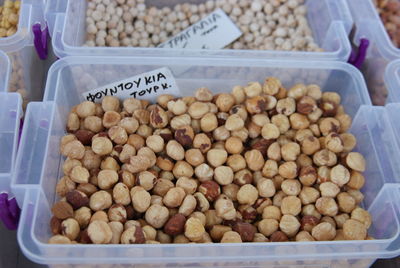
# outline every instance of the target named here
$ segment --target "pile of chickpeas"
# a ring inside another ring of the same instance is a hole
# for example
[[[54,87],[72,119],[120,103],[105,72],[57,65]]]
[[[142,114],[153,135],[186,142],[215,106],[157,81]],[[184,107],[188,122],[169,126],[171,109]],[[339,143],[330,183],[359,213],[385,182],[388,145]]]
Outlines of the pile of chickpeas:
[[[5,0],[2,6],[0,6],[0,38],[4,37],[8,37],[11,36],[16,33],[17,29],[18,21],[19,19],[20,1],[16,1],[14,2],[10,0]]]
[[[85,101],[71,108],[67,122],[67,133],[60,141],[60,153],[66,157],[62,167],[64,175],[57,184],[56,191],[60,198],[53,206],[50,227],[53,235],[48,242],[54,244],[81,243],[85,244],[180,243],[220,243],[306,241],[349,240],[373,239],[366,233],[371,224],[371,215],[358,205],[364,200],[361,190],[364,184],[365,159],[359,152],[353,152],[357,139],[348,131],[352,121],[341,104],[341,96],[334,92],[322,92],[318,85],[297,84],[286,89],[277,78],[269,77],[263,83],[251,82],[244,86],[235,86],[230,93],[213,94],[208,88],[198,88],[193,96],[179,98],[169,95],[160,95],[155,103],[131,98],[121,101],[115,97],[107,96],[99,103]]]
[[[397,0],[374,0],[379,13],[380,17],[383,22],[386,29],[393,43],[396,47],[400,48],[400,29],[399,31],[400,23],[400,2]]]
[[[87,37],[86,46],[106,46],[117,47],[122,46],[145,47],[155,47],[173,37],[183,30],[205,17],[216,9],[221,8],[241,30],[243,35],[226,48],[235,49],[270,50],[322,51],[314,41],[306,16],[307,10],[303,0],[211,0],[198,4],[183,3],[171,7],[167,6],[160,8],[146,5],[145,0],[89,0],[86,13]]]

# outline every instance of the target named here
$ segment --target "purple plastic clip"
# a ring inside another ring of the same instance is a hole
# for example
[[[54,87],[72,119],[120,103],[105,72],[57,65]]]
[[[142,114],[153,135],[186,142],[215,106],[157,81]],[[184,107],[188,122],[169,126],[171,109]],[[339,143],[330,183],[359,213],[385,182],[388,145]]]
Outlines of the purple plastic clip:
[[[18,226],[18,223],[20,215],[20,208],[19,208],[15,198],[8,200],[8,194],[6,193],[1,193],[0,196],[0,218],[3,222],[6,227],[10,230],[16,230]]]
[[[350,55],[348,62],[357,68],[360,69],[362,65],[365,60],[367,54],[367,50],[369,46],[370,43],[368,39],[364,38],[361,38],[360,40],[360,44],[357,50],[353,48]]]
[[[36,49],[38,55],[40,59],[44,60],[47,58],[48,54],[48,40],[49,34],[47,24],[46,26],[42,31],[40,23],[37,23],[32,26],[32,30],[34,35],[34,45]]]

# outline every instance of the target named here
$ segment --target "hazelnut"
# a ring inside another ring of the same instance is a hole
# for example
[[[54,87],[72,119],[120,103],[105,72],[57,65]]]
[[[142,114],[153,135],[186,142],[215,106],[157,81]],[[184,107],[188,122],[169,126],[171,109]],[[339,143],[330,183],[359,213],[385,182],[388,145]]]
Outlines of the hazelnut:
[[[89,224],[88,229],[88,235],[91,241],[95,244],[107,244],[111,241],[112,237],[113,234],[111,229],[107,223],[103,221],[94,221]]]
[[[211,166],[216,167],[223,165],[226,162],[227,158],[227,153],[225,150],[219,149],[210,149],[207,153],[207,160]]]
[[[270,239],[271,242],[284,242],[288,241],[288,237],[287,236],[284,232],[280,231],[275,231],[275,232],[271,234]]]
[[[92,147],[91,145],[93,152],[94,152],[99,155],[106,155],[111,153],[113,148],[112,142],[107,138],[105,137],[95,137],[92,142]]]
[[[331,216],[333,217],[334,216],[338,213],[338,207],[336,202],[333,198],[329,197],[321,197],[316,201],[315,206],[317,208],[318,212],[322,214],[322,215]]]
[[[62,221],[61,226],[61,234],[67,237],[71,240],[76,240],[80,232],[80,228],[79,224],[75,219],[71,218]]]
[[[253,149],[254,150],[247,151],[245,154],[245,158],[248,168],[254,171],[256,171],[261,170],[264,165],[264,159],[260,151]]]
[[[108,217],[110,221],[117,221],[122,223],[126,222],[127,218],[127,214],[126,210],[124,206],[119,204],[115,204],[111,206],[108,211]]]
[[[363,240],[366,238],[367,234],[367,230],[366,226],[362,223],[356,220],[352,219],[349,219],[343,223],[343,235],[345,239],[350,240]]]
[[[262,213],[262,218],[265,219],[274,219],[278,221],[280,220],[281,216],[281,211],[279,207],[271,205],[267,205],[269,206],[264,207]]]
[[[259,222],[257,227],[258,227],[259,232],[266,236],[270,236],[279,229],[279,222],[275,219],[264,219]]]
[[[367,229],[371,226],[372,222],[371,216],[368,211],[365,210],[359,207],[357,208],[355,208],[351,213],[351,219],[357,220],[362,223],[364,224]]]
[[[77,140],[74,140],[67,143],[63,146],[61,146],[61,153],[62,155],[72,159],[81,159],[84,157],[85,149],[85,148],[81,142]]]
[[[171,187],[165,195],[163,199],[163,202],[167,207],[172,208],[179,207],[183,201],[186,195],[186,194],[183,188],[177,187]]]
[[[145,219],[151,226],[155,228],[159,228],[163,227],[167,220],[168,220],[169,214],[168,208],[164,206],[156,204],[152,204],[147,210],[145,214]]]
[[[56,236],[52,236],[48,241],[49,244],[71,244],[71,240],[67,237],[62,235],[54,235]]]
[[[178,235],[183,233],[184,231],[185,224],[186,220],[186,218],[183,214],[179,214],[179,213],[171,217],[166,223],[164,227],[164,232],[169,235]]]
[[[266,109],[267,103],[265,98],[261,96],[254,96],[256,97],[249,98],[245,101],[245,105],[247,110],[250,114],[256,114],[264,112]]]
[[[95,115],[96,111],[96,107],[95,103],[88,101],[84,101],[76,106],[76,113],[80,118],[84,118],[86,117]]]
[[[297,216],[301,211],[301,201],[298,197],[294,196],[287,196],[282,199],[281,208],[282,214],[286,215],[287,214],[294,215],[292,216]]]
[[[239,203],[241,204],[245,204],[252,205],[254,204],[258,197],[258,192],[257,188],[250,184],[246,184],[242,186],[241,186],[237,194],[237,198]]]
[[[295,216],[291,215],[283,215],[279,224],[280,230],[285,233],[288,237],[293,237],[298,231],[300,227],[300,224],[298,220]]]
[[[77,221],[78,222],[81,229],[86,228],[90,222],[91,216],[92,218],[91,210],[87,207],[82,207],[74,211],[74,216],[73,216]]]
[[[319,224],[320,220],[318,218],[311,215],[306,215],[301,218],[301,229],[307,231],[307,232],[311,232],[314,227],[318,224]]]
[[[112,199],[111,194],[106,191],[102,190],[95,193],[90,196],[89,204],[90,208],[94,211],[98,211],[103,210],[109,208],[112,204]]]
[[[54,204],[51,210],[52,210],[53,215],[58,219],[63,220],[68,218],[73,217],[73,210],[72,206],[68,203],[64,201],[59,201]]]
[[[336,235],[336,231],[334,227],[329,223],[325,222],[321,222],[323,223],[320,223],[313,228],[311,232],[312,236],[318,241],[327,241],[332,240],[334,239]]]
[[[223,234],[223,235],[220,242],[223,243],[242,243],[242,240],[240,234],[234,231],[228,231]]]
[[[184,233],[186,237],[190,240],[195,242],[200,240],[205,232],[205,229],[203,225],[199,219],[192,217],[186,221],[186,222],[184,226]]]
[[[352,169],[356,171],[363,172],[364,172],[366,167],[366,163],[364,158],[360,153],[356,152],[351,152],[347,155],[346,160],[346,164]]]
[[[242,241],[245,242],[249,242],[253,241],[255,233],[258,231],[256,229],[251,223],[239,222],[238,221],[234,223],[232,227],[232,230],[238,233],[239,233],[240,236]]]
[[[105,169],[100,171],[97,176],[98,180],[98,184],[99,188],[104,190],[113,188],[113,187],[118,181],[118,173],[114,170],[109,170]]]
[[[145,236],[141,227],[139,226],[132,226],[125,230],[121,235],[121,244],[142,244],[146,242]]]
[[[236,211],[233,203],[231,199],[230,199],[226,196],[221,196],[215,203],[216,215],[224,219],[225,220],[231,220],[235,219],[236,215]]]
[[[271,179],[262,178],[257,182],[257,186],[258,192],[261,197],[272,197],[275,193],[276,191],[274,183]]]
[[[78,190],[71,190],[73,191],[69,191],[66,195],[66,200],[71,204],[74,209],[78,209],[84,206],[87,206],[89,202],[89,199],[86,194]],[[73,238],[72,240],[74,240]]]
[[[141,213],[144,212],[149,208],[150,204],[151,196],[143,187],[140,186],[136,186],[131,189],[130,194],[132,202],[132,204],[135,210]]]
[[[297,175],[297,165],[295,162],[289,161],[287,162],[285,162],[279,166],[278,171],[279,175],[287,179],[292,179],[296,177]]]

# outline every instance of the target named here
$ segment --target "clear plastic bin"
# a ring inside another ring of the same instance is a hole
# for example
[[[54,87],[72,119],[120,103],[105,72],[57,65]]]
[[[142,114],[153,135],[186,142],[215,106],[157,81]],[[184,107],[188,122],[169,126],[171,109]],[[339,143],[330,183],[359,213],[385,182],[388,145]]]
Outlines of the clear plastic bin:
[[[387,66],[384,75],[385,84],[387,85],[388,93],[387,103],[400,103],[400,59],[390,62]]]
[[[58,57],[71,56],[105,55],[112,56],[208,56],[262,58],[280,57],[295,58],[310,58],[326,60],[334,60],[347,61],[350,54],[351,48],[348,38],[353,22],[345,0],[305,0],[308,10],[308,20],[316,43],[326,51],[322,52],[280,51],[242,50],[222,49],[218,50],[178,49],[156,48],[124,47],[83,47],[86,37],[86,12],[87,0],[68,0],[54,0],[48,2],[46,8],[46,17],[52,37],[52,42],[55,53]],[[168,5],[166,1],[154,0],[150,3],[160,6]],[[191,0],[190,3],[200,3],[205,2],[205,0]],[[183,0],[177,1],[170,1],[175,3],[180,2],[188,2]]]
[[[44,28],[45,24],[44,15],[45,0],[22,0],[21,5],[17,32],[13,35],[9,37],[0,38],[0,50],[1,50],[7,53],[10,59],[12,71],[10,75],[8,91],[20,93],[23,98],[25,107],[28,101],[37,101],[42,99],[43,93],[43,84],[45,76],[45,65],[44,61],[40,60],[33,44],[33,39],[32,26],[37,23],[40,23]],[[0,5],[3,5],[4,0],[0,0]]]
[[[20,120],[22,116],[22,100],[18,93],[7,93],[10,70],[10,62],[6,54],[0,51],[0,153],[0,193],[4,192],[11,193],[10,184],[12,173],[14,169],[16,155],[19,136]]]
[[[360,38],[366,38],[370,41],[370,45],[368,49],[367,57],[362,67],[362,71],[364,74],[371,97],[373,103],[377,105],[385,105],[388,92],[384,79],[385,68],[390,61],[400,58],[400,49],[394,46],[385,28],[373,3],[372,0],[347,0],[348,5],[352,14],[355,25],[355,29],[353,41],[358,46]]]
[[[19,152],[17,156],[16,172],[11,186],[22,209],[17,241],[26,256],[36,262],[62,267],[196,267],[200,266],[229,267],[263,267],[291,265],[305,267],[368,267],[376,258],[389,258],[400,254],[400,187],[398,174],[393,171],[394,160],[389,150],[393,146],[394,134],[383,108],[372,107],[361,73],[352,66],[340,62],[253,60],[196,58],[175,58],[95,57],[66,57],[56,62],[49,71],[44,101],[40,103],[29,103]],[[164,66],[170,68],[183,95],[192,94],[197,87],[206,86],[215,92],[229,92],[232,86],[256,80],[262,81],[267,76],[278,76],[286,87],[298,82],[319,84],[324,91],[335,91],[341,94],[345,110],[354,118],[351,131],[357,138],[356,150],[362,153],[367,160],[366,184],[363,190],[365,197],[363,205],[373,216],[373,225],[369,232],[377,240],[361,241],[346,241],[283,243],[208,244],[116,245],[50,245],[46,243],[51,234],[48,224],[51,216],[50,208],[57,199],[55,186],[62,173],[63,158],[59,153],[60,138],[64,135],[67,116],[71,107],[83,100],[81,93],[102,85]]]

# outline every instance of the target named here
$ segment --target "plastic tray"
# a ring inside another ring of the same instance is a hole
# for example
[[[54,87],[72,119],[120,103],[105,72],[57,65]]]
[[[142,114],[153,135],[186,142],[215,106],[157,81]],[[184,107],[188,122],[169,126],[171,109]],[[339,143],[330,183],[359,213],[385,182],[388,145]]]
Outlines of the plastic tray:
[[[10,69],[10,62],[6,54],[0,51],[0,153],[0,193],[10,193],[10,183],[15,164],[19,134],[20,122],[22,115],[22,101],[20,95],[16,93],[9,93],[7,92]]]
[[[386,66],[391,60],[400,59],[400,49],[394,46],[385,28],[373,3],[372,0],[347,0],[348,5],[352,14],[355,25],[355,29],[353,42],[358,45],[361,38],[367,38],[370,42],[370,44],[365,62],[362,68],[362,72],[364,73],[373,103],[379,105],[384,105],[386,102],[387,90],[388,90],[384,80],[384,75]]]
[[[47,2],[46,11],[46,17],[52,36],[52,42],[55,53],[58,57],[71,56],[105,55],[114,56],[209,56],[259,58],[284,57],[293,58],[310,58],[326,60],[336,60],[347,61],[350,54],[351,48],[348,38],[353,22],[345,0],[306,0],[306,4],[308,8],[308,20],[317,44],[325,50],[324,52],[268,51],[246,50],[234,50],[230,49],[212,50],[178,49],[156,48],[122,47],[115,48],[111,47],[83,47],[86,35],[86,12],[87,0],[68,0],[54,0]],[[157,0],[151,2],[159,6],[167,5],[165,1]],[[191,3],[198,3],[205,2],[205,0],[192,0]],[[175,2],[185,2],[184,0],[174,1]]]
[[[56,62],[49,71],[44,101],[40,103],[31,102],[28,106],[25,125],[17,158],[16,170],[11,186],[22,209],[18,235],[19,244],[25,255],[33,261],[58,267],[77,267],[101,264],[111,267],[131,267],[135,264],[143,264],[147,267],[173,267],[181,265],[187,267],[208,266],[238,267],[242,266],[257,267],[268,267],[272,265],[290,265],[328,267],[367,267],[377,258],[393,257],[400,253],[400,184],[393,167],[396,160],[391,153],[395,138],[384,108],[372,108],[362,74],[350,65],[338,62],[254,60],[202,59],[190,58],[178,59],[174,58],[148,59],[129,57],[67,57]],[[64,135],[67,115],[71,107],[82,101],[81,93],[104,84],[164,66],[170,68],[183,95],[188,95],[201,86],[207,86],[215,92],[228,91],[234,85],[262,79],[272,75],[281,78],[285,86],[298,82],[319,84],[324,91],[335,91],[341,94],[346,111],[354,118],[351,131],[358,139],[356,150],[362,153],[367,160],[366,184],[363,190],[365,197],[363,205],[371,214],[374,222],[369,233],[378,240],[362,241],[345,241],[285,243],[211,244],[196,244],[180,245],[174,244],[152,245],[50,245],[46,243],[51,234],[48,225],[51,215],[50,207],[56,201],[55,186],[62,173],[63,158],[59,154],[60,137]]]
[[[28,101],[35,100],[37,101],[42,99],[43,93],[43,88],[45,63],[41,60],[39,58],[34,47],[33,40],[32,26],[38,22],[44,29],[45,24],[44,13],[45,0],[22,0],[21,5],[17,32],[13,35],[9,37],[0,38],[0,50],[1,50],[7,53],[10,59],[12,71],[10,75],[8,91],[19,92],[23,98],[25,106]],[[4,0],[0,0],[0,4],[3,4]]]

